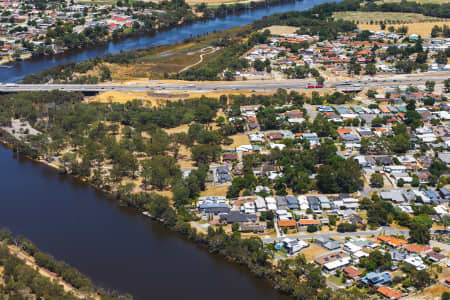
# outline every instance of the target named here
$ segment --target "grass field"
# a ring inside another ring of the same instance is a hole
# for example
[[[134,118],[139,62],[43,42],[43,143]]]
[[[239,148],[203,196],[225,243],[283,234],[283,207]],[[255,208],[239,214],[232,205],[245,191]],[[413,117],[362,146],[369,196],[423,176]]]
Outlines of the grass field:
[[[450,21],[445,21],[447,22],[429,22],[419,23],[405,24],[408,28],[408,34],[417,34],[423,37],[428,37],[431,35],[431,31],[434,25],[442,26],[445,24],[450,27]],[[359,23],[358,28],[363,30],[382,31],[379,25],[372,25],[360,24]],[[392,25],[395,29],[396,28],[404,25]],[[387,27],[391,26],[391,25],[387,25]],[[385,33],[388,30],[384,30]]]
[[[221,185],[223,186],[220,186],[208,188],[204,191],[200,192],[200,196],[202,197],[207,196],[226,196],[229,186],[225,185]]]
[[[275,25],[259,30],[262,31],[269,30],[272,35],[286,35],[295,33],[299,28],[298,27],[290,26],[282,26]]]
[[[374,12],[352,11],[348,11],[344,12],[337,12],[332,15],[336,19],[340,19],[350,21],[356,21],[360,24],[368,24],[371,22],[388,21],[388,23],[393,21],[397,22],[408,23],[413,23],[430,22],[441,21],[442,19],[431,17],[425,16],[421,14],[413,13],[407,13],[385,12]]]
[[[314,243],[308,242],[310,245],[309,247],[301,251],[300,253],[304,255],[306,259],[306,261],[313,261],[315,257],[319,255],[327,252],[327,250],[321,247]]]
[[[410,300],[440,300],[443,292],[450,292],[450,288],[442,286],[443,285],[436,285],[432,287],[419,294],[404,298]]]
[[[233,143],[230,145],[223,145],[222,148],[228,149],[232,148],[236,148],[243,145],[249,145],[250,143],[250,141],[248,135],[234,135],[229,137],[233,140]]]
[[[244,31],[248,30],[249,26],[242,26],[194,38],[189,41],[155,47],[143,50],[137,51],[136,56],[129,64],[107,64],[111,72],[113,82],[121,83],[130,81],[157,80],[163,80],[166,75],[175,74],[190,66],[198,64],[201,65],[206,63],[221,53],[222,49],[216,49],[216,42],[221,41],[224,37],[234,40],[239,41],[243,38],[239,35]],[[80,75],[86,75],[99,76],[100,70],[100,65],[93,69],[86,74],[77,74]],[[202,54],[203,59],[200,60]]]
[[[433,4],[439,4],[448,3],[448,1],[446,0],[413,0],[416,2],[422,4],[432,3]],[[401,2],[401,0],[384,0],[382,2],[380,1],[376,3],[389,2]]]

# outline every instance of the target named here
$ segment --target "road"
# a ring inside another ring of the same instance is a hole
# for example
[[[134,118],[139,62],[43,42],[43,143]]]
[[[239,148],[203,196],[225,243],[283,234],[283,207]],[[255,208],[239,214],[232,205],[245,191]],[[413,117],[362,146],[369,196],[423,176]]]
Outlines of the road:
[[[288,80],[265,80],[231,81],[187,82],[168,82],[150,81],[139,84],[36,84],[10,84],[0,85],[0,92],[37,91],[61,90],[68,91],[95,92],[109,91],[113,90],[117,91],[156,92],[176,91],[183,92],[205,92],[225,90],[268,91],[273,91],[279,88],[299,90],[300,89],[307,89],[308,85],[315,84],[313,80],[309,79],[290,79]],[[366,77],[349,81],[332,81],[326,82],[324,88],[336,88],[341,91],[348,90],[360,90],[364,88],[383,88],[423,84],[428,80],[435,81],[438,85],[442,85],[442,82],[450,77],[450,72],[431,72],[425,74],[403,75],[394,75],[387,78],[378,76],[376,77]]]
[[[301,233],[296,235],[292,235],[288,236],[289,238],[304,239],[309,239],[323,237],[331,238],[334,237],[348,237],[369,236],[373,236],[381,234],[386,235],[398,235],[409,236],[409,230],[399,230],[388,227],[382,227],[373,231],[354,232],[338,233],[340,232],[326,233],[303,234]],[[279,237],[275,238],[264,238],[263,241],[265,243],[269,243],[278,242],[284,239],[286,237]]]

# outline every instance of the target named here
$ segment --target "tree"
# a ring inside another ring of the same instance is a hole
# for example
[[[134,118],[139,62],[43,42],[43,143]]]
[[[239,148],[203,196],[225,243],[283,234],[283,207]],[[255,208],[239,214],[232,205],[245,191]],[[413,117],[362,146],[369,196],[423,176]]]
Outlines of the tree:
[[[426,81],[425,86],[426,86],[426,90],[428,93],[432,93],[434,91],[435,87],[435,82],[433,81]]]
[[[370,63],[366,65],[365,69],[365,73],[368,75],[375,75],[376,73],[376,66],[372,63]]]
[[[410,240],[417,243],[422,244],[426,244],[429,242],[430,238],[430,231],[428,226],[424,224],[422,224],[415,222],[410,225]]]
[[[434,38],[439,36],[442,32],[442,28],[437,25],[434,25],[431,31],[431,37],[433,37]]]
[[[323,85],[325,81],[325,79],[321,76],[320,76],[316,78],[316,81],[317,85]]]
[[[448,80],[447,78],[444,82],[445,91],[448,92],[450,91],[450,77]]]
[[[258,70],[259,72],[264,71],[265,67],[266,67],[263,61],[262,61],[258,59],[256,59],[253,64],[253,66],[257,72]]]
[[[307,232],[312,233],[317,231],[318,229],[316,225],[312,224],[311,224],[307,226]]]
[[[436,59],[436,63],[437,63],[441,65],[446,65],[447,63],[447,56],[446,52],[442,51],[440,51],[436,54],[435,59]]]
[[[358,227],[356,224],[348,223],[340,223],[337,228],[337,231],[342,233],[347,232],[356,232],[356,231]]]
[[[381,188],[384,186],[384,180],[382,175],[377,173],[373,173],[370,178],[370,185],[374,187]]]
[[[412,277],[411,275],[411,284],[417,289],[421,289],[431,284],[432,280],[429,273],[425,270],[421,270],[414,273]]]

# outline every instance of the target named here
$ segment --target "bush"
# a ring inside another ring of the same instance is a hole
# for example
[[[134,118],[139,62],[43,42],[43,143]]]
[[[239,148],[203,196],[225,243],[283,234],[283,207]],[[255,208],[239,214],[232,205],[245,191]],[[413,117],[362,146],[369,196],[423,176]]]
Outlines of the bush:
[[[316,225],[312,224],[310,225],[308,225],[307,230],[307,232],[312,233],[318,231],[318,229]]]

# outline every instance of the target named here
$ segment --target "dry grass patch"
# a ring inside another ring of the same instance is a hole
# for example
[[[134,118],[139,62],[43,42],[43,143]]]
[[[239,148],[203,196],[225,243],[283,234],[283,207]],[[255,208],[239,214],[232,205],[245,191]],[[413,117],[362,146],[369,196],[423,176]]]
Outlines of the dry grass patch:
[[[268,27],[267,27],[259,31],[262,31],[269,30],[272,35],[278,35],[282,36],[286,35],[293,34],[299,29],[298,27],[290,26],[283,26],[276,25]]]
[[[112,102],[125,104],[124,103],[135,100],[139,100],[144,101],[144,105],[155,106],[161,106],[165,105],[169,101],[177,101],[183,98],[184,95],[179,93],[170,93],[174,96],[168,97],[163,95],[134,92],[130,91],[126,92],[112,91],[106,91],[108,92],[101,93],[93,97],[88,97],[85,99],[89,102],[112,103]]]
[[[167,129],[164,129],[165,132],[170,135],[172,134],[181,133],[187,133],[189,129],[189,124],[184,124],[179,126]]]
[[[246,135],[234,135],[229,137],[233,140],[233,143],[230,145],[224,145],[221,147],[227,149],[232,148],[236,148],[243,145],[249,145],[250,143],[250,141],[248,135],[244,134]]]
[[[335,19],[340,19],[350,21],[358,21],[361,23],[369,24],[370,21],[374,22],[377,21],[398,21],[406,23],[413,23],[426,22],[441,21],[441,19],[433,17],[425,16],[421,14],[415,13],[384,12],[374,12],[352,11],[348,11],[344,12],[336,12],[332,14]]]
[[[299,253],[304,254],[307,261],[308,262],[309,262],[313,261],[315,257],[319,255],[327,252],[327,250],[321,247],[314,243],[310,243],[309,241],[310,246]]]
[[[441,27],[444,25],[450,26],[450,21],[446,21],[444,22],[431,22],[415,23],[403,25],[388,25],[386,26],[387,28],[391,26],[395,27],[393,28],[397,28],[400,26],[407,26],[408,28],[408,35],[411,34],[415,34],[419,35],[423,37],[430,37],[432,28],[436,25],[440,26]],[[381,31],[387,32],[387,30],[381,30],[379,25],[373,25],[361,24],[357,27],[362,30]]]
[[[438,284],[430,288],[419,294],[404,298],[406,299],[411,300],[440,300],[443,292],[450,292],[450,288],[442,286],[443,285]]]
[[[433,4],[439,4],[448,3],[448,0],[415,0],[415,2],[422,4],[432,3]],[[381,3],[381,1],[378,3],[382,4],[384,2],[401,2],[401,0],[383,0]]]
[[[208,196],[226,196],[227,191],[229,187],[228,185],[224,185],[220,186],[212,187],[206,189],[206,190],[201,192],[200,195],[201,197]]]

